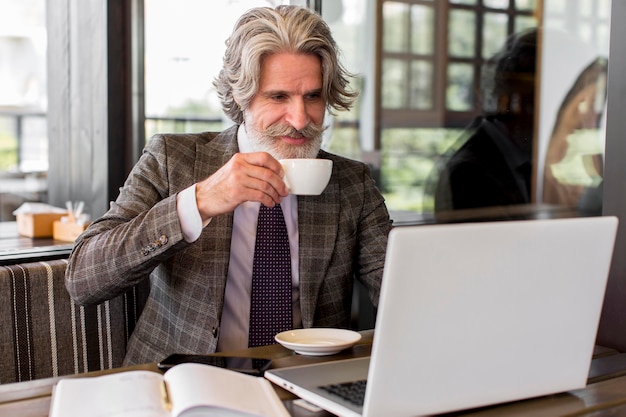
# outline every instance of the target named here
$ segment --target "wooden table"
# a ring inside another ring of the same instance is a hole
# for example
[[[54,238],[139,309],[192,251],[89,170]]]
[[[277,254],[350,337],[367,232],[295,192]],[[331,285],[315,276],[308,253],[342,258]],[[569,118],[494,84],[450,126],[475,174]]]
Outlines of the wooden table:
[[[590,383],[586,388],[538,398],[460,412],[444,414],[449,417],[455,416],[493,417],[497,416],[522,417],[572,417],[576,416],[599,417],[626,415],[626,372],[619,371],[611,373],[600,372],[607,359],[612,358],[626,361],[626,354],[598,351],[593,362],[599,363],[597,375],[590,378]],[[52,387],[59,378],[48,378],[26,382],[0,385],[0,417],[47,417]],[[277,368],[342,359],[367,356],[371,354],[372,331],[364,331],[362,340],[351,348],[336,355],[321,357],[309,357],[296,354],[278,345],[274,345],[216,354],[224,356],[229,355],[251,357],[272,358],[272,368]],[[287,408],[294,417],[328,417],[332,415],[325,412],[311,412],[293,403],[295,396],[279,387],[275,386],[278,395],[284,401]],[[160,372],[154,363],[68,376],[73,377],[96,376],[116,372],[141,369]],[[592,375],[595,368],[592,364]]]
[[[72,242],[61,241],[50,238],[31,238],[19,235],[17,231],[17,222],[0,222],[0,265],[6,265],[24,262],[48,260],[54,259],[67,258],[71,251],[73,244]]]

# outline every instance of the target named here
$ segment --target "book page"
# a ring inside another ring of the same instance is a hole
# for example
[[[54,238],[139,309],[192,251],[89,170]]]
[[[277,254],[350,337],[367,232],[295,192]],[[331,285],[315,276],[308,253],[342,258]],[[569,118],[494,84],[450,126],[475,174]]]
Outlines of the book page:
[[[165,409],[163,401],[163,377],[159,373],[148,371],[130,371],[96,377],[61,379],[54,388],[50,412],[50,417],[169,417],[170,413]]]
[[[164,378],[167,383],[170,399],[173,406],[171,415],[181,417],[204,416],[241,416],[286,417],[290,416],[270,382],[263,378],[247,375],[234,371],[212,366],[192,363],[187,363],[175,366],[166,372]]]

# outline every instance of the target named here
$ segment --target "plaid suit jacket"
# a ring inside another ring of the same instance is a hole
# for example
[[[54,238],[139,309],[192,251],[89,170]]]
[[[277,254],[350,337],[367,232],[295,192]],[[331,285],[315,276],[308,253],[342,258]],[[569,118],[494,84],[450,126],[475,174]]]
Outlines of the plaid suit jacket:
[[[91,304],[115,297],[148,277],[151,281],[150,295],[129,343],[125,364],[156,362],[171,353],[212,353],[216,348],[229,262],[233,213],[214,217],[196,242],[190,244],[184,240],[176,209],[176,196],[178,192],[214,173],[237,152],[237,125],[221,133],[179,134],[155,135],[150,141],[106,214],[91,224],[75,243],[66,272],[66,286],[74,300],[81,304]],[[373,303],[377,306],[388,234],[391,224],[385,204],[365,164],[320,151],[319,157],[334,160],[333,173],[328,186],[320,196],[298,196],[300,292],[303,327],[347,327],[350,321],[353,279],[358,279],[364,284]]]

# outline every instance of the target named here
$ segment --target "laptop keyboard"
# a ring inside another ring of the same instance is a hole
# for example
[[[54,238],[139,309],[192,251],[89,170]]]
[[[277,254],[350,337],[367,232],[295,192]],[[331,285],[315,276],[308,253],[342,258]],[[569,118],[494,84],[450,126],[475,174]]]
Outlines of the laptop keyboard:
[[[338,396],[345,400],[350,402],[358,406],[363,406],[365,394],[366,380],[357,380],[359,381],[354,381],[337,384],[331,384],[318,387],[325,391]]]

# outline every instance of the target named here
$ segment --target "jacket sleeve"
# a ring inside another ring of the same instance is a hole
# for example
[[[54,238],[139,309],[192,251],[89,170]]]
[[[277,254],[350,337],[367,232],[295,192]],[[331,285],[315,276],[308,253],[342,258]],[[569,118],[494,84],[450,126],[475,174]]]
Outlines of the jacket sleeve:
[[[176,166],[175,156],[168,157],[168,146],[164,137],[157,135],[150,140],[138,162],[129,175],[116,200],[105,215],[93,222],[77,240],[70,255],[65,280],[66,286],[71,296],[77,303],[84,304],[98,303],[116,296],[148,277],[157,264],[172,255],[180,248],[188,245],[183,238],[176,208],[176,194],[179,190],[172,189],[169,170]]]

